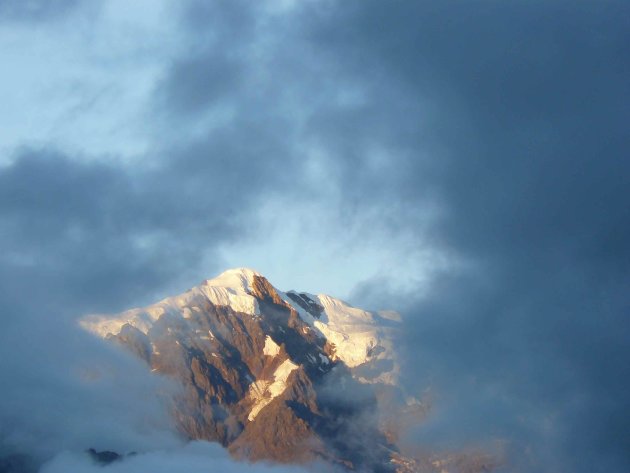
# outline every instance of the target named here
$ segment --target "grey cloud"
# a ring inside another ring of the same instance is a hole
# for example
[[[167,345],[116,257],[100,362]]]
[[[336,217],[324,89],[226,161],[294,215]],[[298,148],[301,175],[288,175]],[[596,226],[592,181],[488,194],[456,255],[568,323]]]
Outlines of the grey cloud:
[[[258,4],[254,5],[242,0],[231,1],[227,0],[221,0],[211,3],[198,0],[192,0],[182,4],[178,12],[182,21],[184,31],[200,34],[203,39],[209,37],[215,39],[217,48],[224,45],[219,42],[229,36],[234,42],[233,47],[237,49],[245,42],[251,39],[254,32],[254,27],[256,23],[256,17],[261,11],[265,4]]]
[[[0,3],[0,22],[5,21],[22,21],[39,22],[57,19],[63,17],[74,10],[78,6],[82,3],[81,0],[49,0],[51,1],[41,0],[23,1],[17,0],[2,0]]]
[[[183,59],[175,63],[160,88],[166,91],[164,95],[165,105],[168,109],[178,113],[193,114],[197,111],[206,110],[211,104],[220,105],[221,100],[226,94],[235,90],[242,79],[243,69],[238,60],[212,51],[210,54]]]
[[[2,307],[3,325],[0,371],[3,389],[0,411],[0,457],[9,452],[27,455],[39,462],[46,460],[63,450],[108,449],[126,452],[136,449],[176,446],[181,443],[167,414],[167,398],[177,390],[170,382],[150,375],[141,363],[100,340],[87,336],[76,327],[69,325],[62,314],[48,308],[44,299],[37,314],[30,313],[22,307]]]
[[[202,114],[219,106],[232,105],[238,107],[237,113],[240,115],[248,104],[248,97],[255,95],[256,91],[245,85],[251,85],[252,64],[248,61],[256,62],[248,55],[258,36],[255,31],[256,23],[255,10],[260,7],[243,5],[242,2],[186,2],[173,10],[182,22],[185,46],[182,53],[175,57],[166,69],[156,88],[156,103],[158,110],[163,112],[167,121],[175,115],[181,118],[191,117],[197,119]]]
[[[158,161],[148,171],[100,162],[86,162],[44,149],[25,150],[16,155],[13,163],[0,170],[0,211],[3,215],[1,239],[4,250],[0,275],[3,279],[4,297],[27,299],[25,292],[44,291],[42,297],[50,297],[48,303],[66,307],[70,303],[76,311],[120,309],[141,293],[152,293],[162,285],[173,282],[173,275],[184,275],[199,264],[204,251],[211,251],[218,243],[234,236],[241,212],[254,202],[259,191],[282,181],[282,173],[274,181],[274,171],[259,157],[277,149],[278,138],[270,137],[266,143],[260,132],[257,144],[240,143],[229,134],[219,140],[185,144],[181,150],[171,149],[176,159]]]
[[[119,461],[104,466],[93,463],[86,455],[63,453],[42,467],[42,473],[52,473],[72,471],[78,473],[104,472],[127,473],[152,471],[156,473],[163,472],[184,471],[192,473],[213,472],[250,472],[255,473],[276,472],[277,473],[307,471],[301,467],[258,464],[252,464],[244,462],[238,462],[230,458],[228,453],[217,444],[210,444],[206,442],[192,442],[182,448],[157,451],[131,456]]]
[[[133,181],[124,170],[111,165],[94,163],[82,163],[57,153],[33,150],[23,152],[13,163],[0,171],[1,193],[3,257],[2,276],[8,297],[17,297],[26,302],[28,291],[43,292],[42,297],[49,297],[48,304],[71,305],[78,310],[111,309],[110,304],[117,299],[123,303],[133,294],[159,284],[175,267],[166,267],[167,255],[180,256],[193,249],[171,244],[166,237],[178,228],[196,225],[183,202],[172,199],[159,199],[160,191],[151,178],[145,176]],[[224,221],[218,216],[214,222],[205,222],[206,237],[225,229]]]
[[[399,307],[410,316],[406,341],[412,378],[436,388],[446,405],[419,436],[423,441],[445,445],[477,441],[481,437],[511,439],[520,471],[593,471],[602,467],[621,472],[628,467],[627,438],[620,426],[627,423],[627,322],[629,267],[629,202],[625,181],[630,171],[625,154],[627,149],[628,87],[622,78],[627,67],[628,36],[622,3],[584,4],[520,2],[515,4],[447,2],[438,5],[402,3],[393,8],[382,4],[347,8],[343,21],[325,25],[321,38],[349,61],[349,74],[387,75],[391,79],[375,90],[375,101],[401,93],[394,103],[379,101],[386,114],[424,98],[434,106],[428,115],[419,107],[398,121],[383,121],[384,131],[406,152],[390,154],[393,171],[382,178],[381,193],[375,195],[361,190],[347,197],[371,195],[367,205],[379,205],[385,199],[402,199],[412,207],[434,198],[442,214],[435,225],[418,229],[418,242],[428,241],[464,261],[464,270],[436,275],[425,299],[399,293],[397,299],[411,301]],[[355,123],[356,141],[374,124]],[[350,160],[342,172],[350,179],[358,162]],[[335,109],[329,109],[322,120],[335,119]],[[393,297],[382,293],[382,304]],[[415,123],[417,134],[406,132]]]

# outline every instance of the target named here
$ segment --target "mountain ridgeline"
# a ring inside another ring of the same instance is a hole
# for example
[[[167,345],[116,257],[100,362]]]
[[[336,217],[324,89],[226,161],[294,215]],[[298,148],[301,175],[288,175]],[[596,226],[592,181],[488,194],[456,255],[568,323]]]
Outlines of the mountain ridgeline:
[[[91,315],[80,321],[84,328],[124,347],[145,361],[151,370],[178,380],[184,388],[173,402],[173,413],[178,429],[189,438],[221,442],[237,458],[301,464],[317,461],[352,471],[388,472],[409,471],[395,444],[397,419],[421,414],[423,404],[406,401],[397,385],[398,367],[393,345],[399,322],[397,314],[390,312],[374,313],[358,309],[330,296],[278,291],[264,276],[248,269],[229,270],[178,296],[165,299],[149,307],[134,309],[115,315]]]

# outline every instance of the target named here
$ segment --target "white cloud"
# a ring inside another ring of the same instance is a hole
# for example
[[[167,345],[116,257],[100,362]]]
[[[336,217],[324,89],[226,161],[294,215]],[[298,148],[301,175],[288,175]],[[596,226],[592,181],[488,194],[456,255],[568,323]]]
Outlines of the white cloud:
[[[165,400],[175,388],[163,378],[151,375],[140,362],[113,345],[90,336],[61,321],[59,314],[47,313],[36,318],[23,313],[17,318],[6,320],[0,338],[0,384],[2,388],[2,402],[0,406],[0,435],[3,447],[16,452],[31,454],[41,458],[48,458],[65,449],[82,451],[89,448],[113,450],[121,452],[178,445],[182,442],[175,433],[166,409]]]
[[[226,451],[217,444],[199,441],[190,443],[180,448],[155,451],[131,456],[103,467],[95,462],[86,454],[64,452],[43,466],[40,473],[90,473],[94,472],[107,473],[171,473],[175,472],[198,473],[233,473],[237,472],[256,473],[271,473],[294,472],[307,471],[301,467],[245,463],[233,460]]]

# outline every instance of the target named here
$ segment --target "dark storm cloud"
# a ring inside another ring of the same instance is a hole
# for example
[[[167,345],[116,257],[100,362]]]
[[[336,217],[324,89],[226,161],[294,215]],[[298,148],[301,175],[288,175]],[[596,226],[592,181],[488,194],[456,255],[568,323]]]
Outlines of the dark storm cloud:
[[[280,147],[278,137],[265,137],[265,131],[251,130],[258,137],[254,144],[243,142],[232,132],[226,131],[219,137],[200,142],[191,142],[169,150],[178,159],[157,161],[150,170],[76,159],[45,149],[21,151],[10,165],[0,169],[0,211],[3,216],[0,236],[3,248],[1,274],[4,298],[27,300],[25,296],[35,289],[51,305],[67,308],[69,303],[75,311],[120,309],[139,297],[182,275],[199,264],[203,252],[234,236],[241,214],[263,188],[282,182],[282,173],[274,179],[274,172],[260,156],[274,154]]]
[[[628,141],[628,8],[622,3],[459,2],[375,4],[348,6],[340,22],[326,23],[321,37],[353,74],[389,78],[373,91],[385,114],[411,107],[411,112],[377,126],[405,153],[392,154],[391,168],[401,167],[408,172],[384,175],[376,200],[404,198],[410,207],[432,198],[442,211],[441,219],[422,237],[463,260],[467,269],[436,276],[426,297],[400,308],[410,315],[407,343],[413,374],[438,390],[446,405],[420,435],[423,440],[450,445],[478,441],[480,436],[510,439],[522,471],[625,471],[628,467],[628,399],[629,319],[630,217]],[[359,142],[375,123],[356,121],[353,138]],[[351,177],[358,162],[352,162],[342,171]],[[336,120],[333,106],[320,121]],[[324,138],[335,132],[323,128]],[[420,106],[429,103],[430,114]]]
[[[109,310],[127,303],[140,292],[159,285],[178,271],[186,271],[185,263],[181,258],[190,258],[201,239],[216,241],[229,233],[226,217],[219,208],[207,213],[205,219],[198,221],[199,204],[186,202],[186,192],[170,185],[167,176],[140,172],[132,174],[114,165],[80,162],[58,153],[42,150],[23,151],[12,164],[0,170],[0,208],[3,216],[1,237],[3,249],[1,272],[4,297],[27,301],[30,293],[40,294],[49,306],[66,307],[70,304],[74,310]],[[185,237],[176,242],[171,238],[175,232],[184,232]]]

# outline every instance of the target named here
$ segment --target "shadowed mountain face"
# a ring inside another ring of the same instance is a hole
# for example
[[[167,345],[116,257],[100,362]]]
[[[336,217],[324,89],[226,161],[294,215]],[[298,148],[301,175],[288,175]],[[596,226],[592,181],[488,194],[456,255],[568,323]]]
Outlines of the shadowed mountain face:
[[[350,470],[377,472],[421,471],[404,466],[413,464],[400,455],[394,443],[396,418],[404,413],[407,418],[417,414],[413,405],[404,405],[402,393],[396,385],[398,367],[392,344],[397,326],[390,313],[386,320],[376,314],[355,308],[328,296],[278,291],[262,276],[249,269],[230,270],[186,292],[145,308],[135,309],[111,316],[93,315],[82,319],[85,328],[123,346],[145,361],[151,370],[177,379],[183,387],[182,394],[173,400],[173,411],[179,430],[189,438],[219,441],[237,458],[293,463],[322,462]]]

